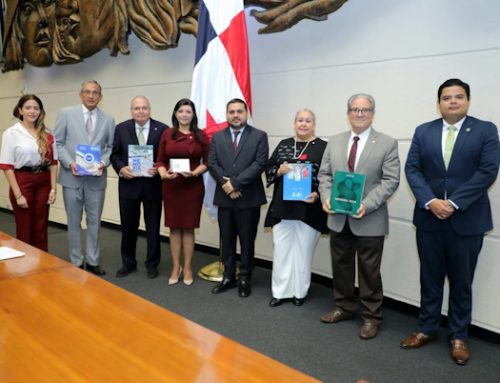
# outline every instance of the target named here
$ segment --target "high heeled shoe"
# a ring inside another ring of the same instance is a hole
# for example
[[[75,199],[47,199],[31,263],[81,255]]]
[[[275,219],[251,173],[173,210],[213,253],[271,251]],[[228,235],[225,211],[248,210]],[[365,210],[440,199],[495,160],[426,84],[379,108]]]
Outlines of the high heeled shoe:
[[[182,272],[183,271],[182,267],[180,267],[178,277],[176,278],[169,278],[168,283],[169,287],[170,285],[174,285],[178,283],[180,278],[181,278]]]
[[[186,279],[184,273],[183,283],[187,286],[191,286],[193,284],[194,280],[194,276],[190,279]]]

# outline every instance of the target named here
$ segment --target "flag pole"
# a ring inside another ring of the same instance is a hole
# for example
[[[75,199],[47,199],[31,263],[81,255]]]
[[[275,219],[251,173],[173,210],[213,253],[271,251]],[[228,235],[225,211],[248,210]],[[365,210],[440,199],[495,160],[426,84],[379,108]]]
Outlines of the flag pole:
[[[198,273],[199,277],[205,280],[216,282],[222,282],[224,269],[222,249],[221,247],[222,241],[220,231],[219,233],[219,260],[211,263],[201,268]]]

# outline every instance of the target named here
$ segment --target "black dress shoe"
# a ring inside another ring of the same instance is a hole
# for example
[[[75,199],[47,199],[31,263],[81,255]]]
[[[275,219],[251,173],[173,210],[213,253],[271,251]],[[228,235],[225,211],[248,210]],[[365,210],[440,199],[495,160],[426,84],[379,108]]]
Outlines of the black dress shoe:
[[[137,267],[135,266],[122,266],[116,273],[116,277],[119,278],[125,277],[126,276],[137,270]]]
[[[282,305],[284,302],[284,300],[276,298],[273,297],[270,301],[269,304],[270,307],[276,307]]]
[[[84,264],[80,264],[82,265],[79,266],[77,267],[83,270],[84,270]]]
[[[236,287],[236,281],[235,279],[223,278],[223,280],[219,283],[212,289],[212,293],[214,294],[218,294],[224,292],[228,290]]]
[[[305,297],[303,298],[299,298],[293,297],[293,301],[292,299],[294,305],[297,306],[302,306],[304,303],[306,298]]]
[[[152,267],[147,269],[147,276],[149,279],[153,279],[157,277],[158,275],[158,269]]]
[[[251,288],[250,281],[247,279],[243,279],[239,281],[238,290],[238,294],[239,296],[244,298],[250,296],[251,294]]]
[[[87,271],[96,275],[101,276],[106,274],[105,270],[101,269],[99,265],[94,266],[90,265],[87,262],[86,267],[86,269]]]

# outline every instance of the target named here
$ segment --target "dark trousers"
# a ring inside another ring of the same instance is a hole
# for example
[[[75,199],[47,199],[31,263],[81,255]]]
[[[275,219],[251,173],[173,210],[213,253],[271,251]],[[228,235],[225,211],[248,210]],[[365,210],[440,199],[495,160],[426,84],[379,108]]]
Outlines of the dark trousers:
[[[332,261],[335,306],[348,313],[354,314],[359,306],[355,291],[355,267],[357,254],[358,268],[359,298],[362,308],[362,318],[367,321],[380,323],[382,319],[381,309],[383,298],[382,280],[380,271],[384,242],[384,236],[357,236],[353,234],[346,219],[346,224],[341,232],[330,231],[330,245]]]
[[[133,199],[120,195],[119,201],[120,205],[121,229],[122,234],[121,245],[121,253],[123,266],[128,267],[136,267],[137,263],[136,258],[136,246],[140,220],[140,211],[141,203],[143,206],[147,240],[147,254],[145,264],[147,268],[153,268],[157,267],[160,261],[160,228],[162,201],[162,198],[155,198],[143,192],[137,198]]]
[[[218,207],[218,219],[221,236],[221,241],[222,255],[224,262],[224,278],[234,279],[236,270],[236,252],[237,238],[239,238],[241,250],[240,278],[245,279],[251,278],[254,261],[255,240],[260,216],[260,207],[246,208],[228,208]]]
[[[445,221],[439,230],[430,232],[417,229],[416,235],[418,249],[421,265],[420,275],[421,291],[421,306],[418,323],[418,330],[428,335],[436,335],[440,324],[443,295],[443,288],[446,276],[448,276],[450,289],[449,298],[448,321],[448,332],[450,339],[466,339],[468,332],[468,327],[471,322],[472,300],[472,284],[479,253],[482,247],[484,235],[470,236],[461,236],[454,231],[449,221]]]
[[[18,206],[12,190],[8,193],[13,209],[16,225],[16,237],[20,240],[40,249],[48,252],[48,224],[49,206],[47,203],[51,187],[50,178],[50,172],[46,171],[41,173],[32,173],[28,171],[15,171],[14,173],[21,192],[27,200],[28,208],[25,209]]]

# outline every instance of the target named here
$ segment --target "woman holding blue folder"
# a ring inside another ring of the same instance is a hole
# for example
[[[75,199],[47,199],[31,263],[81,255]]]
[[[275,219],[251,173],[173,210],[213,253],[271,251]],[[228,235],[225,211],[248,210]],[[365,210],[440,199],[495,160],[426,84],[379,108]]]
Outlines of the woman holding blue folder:
[[[313,112],[307,109],[302,109],[296,113],[294,125],[295,136],[282,140],[277,146],[269,160],[266,172],[268,186],[274,184],[273,197],[265,221],[265,227],[272,227],[274,248],[274,256],[272,276],[272,298],[268,305],[275,307],[286,301],[292,301],[297,307],[304,303],[310,285],[312,258],[321,233],[328,233],[326,214],[322,210],[318,189],[319,184],[317,176],[321,164],[321,160],[327,143],[319,138],[315,137],[315,116]]]

